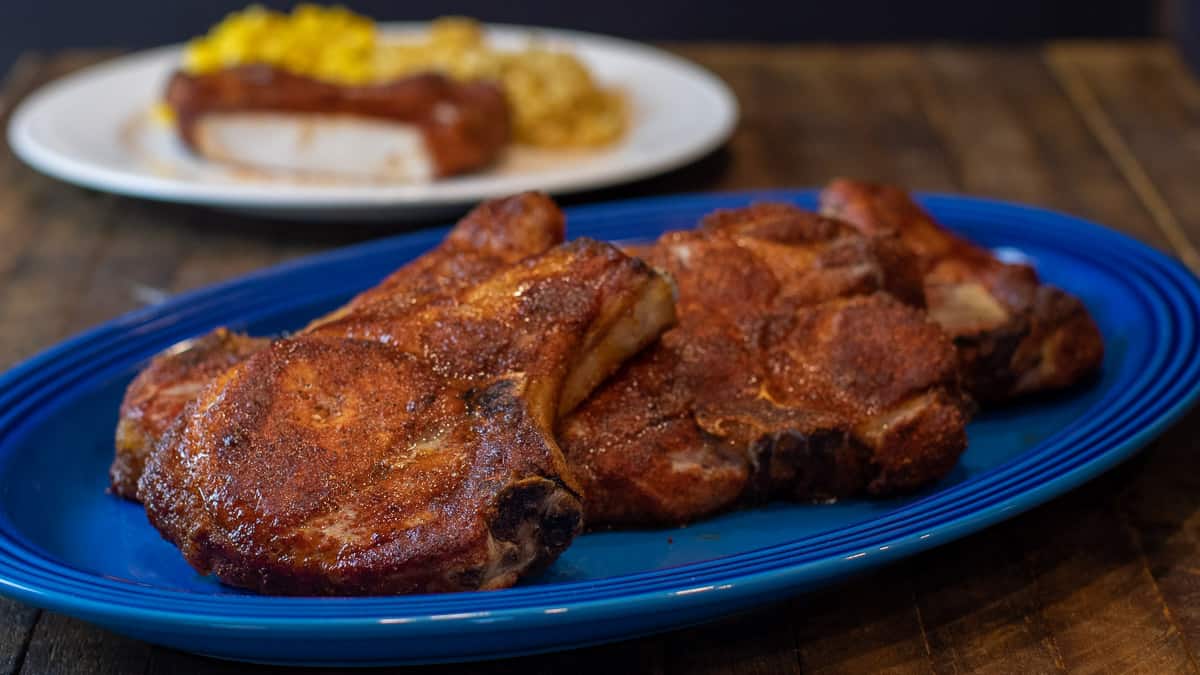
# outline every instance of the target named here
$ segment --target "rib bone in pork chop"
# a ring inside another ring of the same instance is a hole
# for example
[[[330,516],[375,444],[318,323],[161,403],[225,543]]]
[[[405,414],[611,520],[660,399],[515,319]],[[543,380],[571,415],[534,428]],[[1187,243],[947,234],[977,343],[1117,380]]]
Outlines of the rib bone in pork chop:
[[[1004,401],[1029,393],[1065,388],[1087,377],[1101,366],[1104,349],[1101,333],[1083,303],[1064,291],[1041,283],[1032,266],[1001,262],[990,251],[960,237],[941,226],[900,188],[843,179],[832,182],[821,195],[822,211],[846,220],[867,234],[893,230],[918,255],[928,309],[932,317],[951,335],[959,349],[967,388],[974,397],[983,402]]]

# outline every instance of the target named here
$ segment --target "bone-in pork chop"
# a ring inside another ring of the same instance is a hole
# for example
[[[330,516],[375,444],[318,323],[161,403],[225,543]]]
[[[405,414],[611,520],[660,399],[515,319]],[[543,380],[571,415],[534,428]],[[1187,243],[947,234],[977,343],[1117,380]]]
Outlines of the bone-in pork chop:
[[[166,101],[177,116],[179,135],[187,146],[208,159],[270,170],[282,169],[306,174],[347,176],[396,182],[420,182],[475,170],[495,161],[511,138],[509,103],[500,87],[489,83],[462,83],[434,73],[419,74],[386,83],[346,86],[323,82],[263,64],[236,66],[205,74],[176,72],[167,84]]]
[[[500,271],[483,282],[460,289],[451,302],[435,302],[383,321],[387,341],[349,339],[324,326],[315,333],[275,342],[219,376],[192,402],[149,459],[138,489],[152,523],[181,550],[193,566],[232,585],[281,594],[380,594],[500,588],[553,561],[581,528],[580,492],[553,437],[559,411],[657,336],[673,320],[672,289],[665,277],[609,245],[580,239]]]
[[[673,276],[678,286],[678,323],[654,346],[628,364],[560,425],[560,442],[584,493],[588,525],[680,524],[747,502],[772,497],[822,501],[862,493],[881,495],[913,489],[946,475],[965,447],[966,404],[960,392],[956,356],[951,342],[921,309],[901,302],[920,303],[921,292],[910,256],[893,236],[862,237],[851,226],[780,204],[766,204],[710,215],[699,230],[669,233],[636,253]]]
[[[564,220],[562,212],[548,197],[539,193],[526,193],[482,203],[455,226],[439,246],[396,270],[377,285],[357,295],[343,307],[313,322],[307,330],[326,328],[352,311],[360,324],[367,316],[380,317],[402,315],[420,305],[453,296],[455,290],[479,281],[505,267],[533,255],[543,253],[564,240]],[[269,340],[239,335],[222,328],[206,336],[182,343],[156,356],[127,389],[119,414],[115,456],[110,472],[113,493],[136,500],[137,482],[148,454],[184,408],[208,382],[228,368],[268,344]]]
[[[933,318],[953,337],[962,359],[965,383],[970,393],[981,402],[1003,401],[1034,392],[1061,389],[1082,380],[1100,367],[1104,350],[1102,336],[1085,306],[1075,297],[1055,287],[1042,284],[1032,266],[1002,262],[989,251],[958,236],[941,226],[900,188],[843,179],[832,182],[821,195],[822,211],[844,219],[866,233],[895,231],[919,258],[928,310]]]
[[[137,483],[147,458],[153,447],[174,422],[187,404],[196,397],[210,381],[227,369],[263,347],[269,341],[234,333],[221,328],[199,338],[182,342],[154,357],[146,368],[129,385],[120,408],[115,441],[115,457],[110,469],[111,491],[123,497],[136,500]]]

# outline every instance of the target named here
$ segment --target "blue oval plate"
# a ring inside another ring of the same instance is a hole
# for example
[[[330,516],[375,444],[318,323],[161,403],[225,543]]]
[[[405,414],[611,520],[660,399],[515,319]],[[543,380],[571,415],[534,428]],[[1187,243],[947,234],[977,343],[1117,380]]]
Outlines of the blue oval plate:
[[[154,352],[222,324],[264,335],[301,326],[435,244],[445,231],[418,232],[305,259],[124,316],[42,353],[0,378],[0,594],[79,617],[146,641],[227,658],[295,664],[386,664],[491,658],[610,641],[707,620],[750,605],[813,587],[941,544],[1022,512],[1076,486],[1131,455],[1189,407],[1200,388],[1200,284],[1180,264],[1132,239],[1076,218],[1031,208],[961,197],[927,196],[923,203],[947,225],[982,243],[1028,256],[1047,280],[1084,298],[1108,343],[1102,375],[1093,383],[1049,400],[987,412],[970,425],[971,446],[951,476],[921,495],[890,501],[850,501],[830,506],[775,505],[716,518],[685,529],[583,535],[548,572],[513,589],[483,593],[371,598],[286,598],[249,595],[197,575],[151,527],[139,507],[104,493],[118,404],[126,384]],[[790,200],[812,208],[816,193],[805,191],[671,197],[577,208],[569,212],[570,233],[614,240],[647,239],[667,230],[691,227],[704,212],[760,199]]]

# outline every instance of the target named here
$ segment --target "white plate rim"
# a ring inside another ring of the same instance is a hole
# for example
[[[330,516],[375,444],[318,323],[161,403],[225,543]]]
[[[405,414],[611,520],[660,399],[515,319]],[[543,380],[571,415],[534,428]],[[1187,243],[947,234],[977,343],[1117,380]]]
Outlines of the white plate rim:
[[[257,209],[349,209],[369,207],[432,207],[462,204],[510,194],[516,181],[497,181],[494,186],[462,185],[435,182],[425,185],[322,185],[301,191],[274,191],[264,184],[218,184],[112,168],[47,147],[37,139],[33,124],[41,113],[77,87],[95,77],[111,75],[132,66],[177,55],[183,46],[175,44],[123,55],[86,68],[50,82],[24,99],[13,113],[8,126],[8,142],[14,153],[36,170],[69,183],[110,193],[154,200],[230,208]],[[732,136],[740,115],[738,101],[726,83],[708,70],[684,58],[653,46],[625,39],[578,31],[520,25],[487,23],[487,29],[495,35],[535,35],[554,41],[608,48],[667,65],[713,100],[712,122],[705,134],[653,156],[641,156],[637,162],[623,162],[599,167],[585,175],[562,174],[538,177],[537,183],[521,187],[560,195],[640,180],[684,166],[716,150]],[[381,23],[383,29],[390,32],[408,32],[429,25],[421,22]]]

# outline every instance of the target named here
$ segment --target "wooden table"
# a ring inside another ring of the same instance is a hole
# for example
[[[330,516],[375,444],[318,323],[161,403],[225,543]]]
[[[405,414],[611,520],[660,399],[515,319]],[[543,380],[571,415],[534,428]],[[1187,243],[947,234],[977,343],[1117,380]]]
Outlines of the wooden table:
[[[574,198],[567,203],[665,192],[817,185],[838,174],[900,182],[917,189],[962,192],[1027,202],[1069,211],[1119,228],[1200,268],[1200,89],[1167,45],[1151,43],[1051,44],[1039,48],[685,46],[677,51],[713,69],[733,86],[743,106],[743,121],[729,147],[684,170],[642,183]],[[714,625],[577,652],[439,669],[445,672],[893,672],[897,673],[1200,672],[1200,412],[1195,412],[1134,459],[1072,494],[990,530],[836,588],[787,601]],[[78,331],[168,294],[225,279],[278,261],[382,233],[379,229],[270,223],[181,207],[134,201],[79,189],[36,175],[0,145],[0,368]],[[244,668],[139,643],[61,615],[0,600],[0,672],[236,672]],[[0,120],[35,85],[106,56],[91,52],[22,57],[0,91]]]

